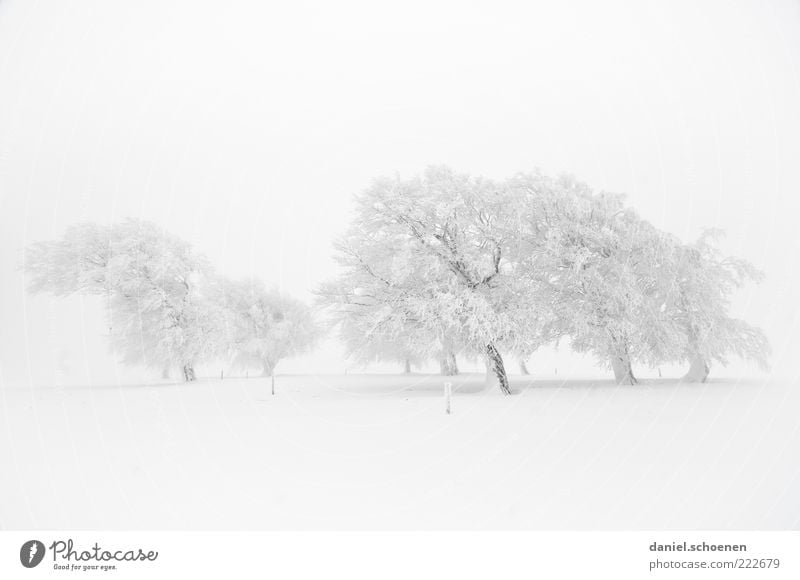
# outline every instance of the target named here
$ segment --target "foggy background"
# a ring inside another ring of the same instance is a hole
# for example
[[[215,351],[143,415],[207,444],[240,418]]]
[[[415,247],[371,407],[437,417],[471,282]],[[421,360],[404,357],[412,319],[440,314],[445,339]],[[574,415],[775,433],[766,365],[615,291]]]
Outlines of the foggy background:
[[[0,386],[113,383],[158,376],[117,365],[108,350],[102,302],[94,297],[28,297],[18,265],[26,244],[60,236],[68,225],[86,220],[110,223],[132,216],[154,221],[190,242],[228,277],[254,276],[309,302],[315,285],[336,273],[330,242],[348,224],[351,197],[383,173],[411,177],[430,163],[497,178],[538,167],[547,173],[571,172],[594,188],[628,193],[628,201],[643,217],[688,242],[708,226],[726,229],[725,251],[748,259],[767,272],[767,281],[738,293],[732,314],[764,328],[773,345],[773,373],[796,379],[800,237],[798,232],[800,137],[800,3],[794,1],[644,2],[475,3],[405,2],[401,4],[294,2],[289,7],[239,2],[74,2],[2,0],[0,8]],[[282,362],[276,372],[344,372],[340,346],[333,339],[311,355]],[[591,360],[562,350],[533,355],[531,371],[603,373]],[[711,377],[757,374],[755,368],[713,366]]]

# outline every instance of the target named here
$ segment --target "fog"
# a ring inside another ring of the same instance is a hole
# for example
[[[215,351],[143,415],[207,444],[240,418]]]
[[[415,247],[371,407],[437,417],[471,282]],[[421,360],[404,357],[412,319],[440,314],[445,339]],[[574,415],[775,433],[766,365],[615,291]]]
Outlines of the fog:
[[[59,299],[27,296],[19,264],[26,244],[59,236],[68,225],[80,221],[114,222],[130,216],[149,219],[190,241],[230,277],[254,276],[309,301],[314,287],[336,271],[330,243],[348,224],[351,197],[382,174],[414,175],[430,164],[447,164],[461,171],[498,178],[537,167],[548,173],[571,172],[595,188],[627,193],[630,204],[655,224],[689,241],[709,226],[725,229],[724,250],[749,259],[768,274],[765,282],[738,294],[733,313],[765,329],[773,344],[773,373],[796,378],[800,237],[797,233],[800,185],[800,4],[792,1],[648,2],[480,2],[405,2],[392,8],[374,3],[293,2],[289,7],[239,2],[74,2],[3,0],[0,11],[0,385],[99,384],[130,379],[132,371],[118,366],[105,344],[102,305],[92,298]],[[313,355],[283,363],[278,372],[342,372],[345,363],[334,339]],[[563,351],[542,355],[541,366],[589,364]],[[733,367],[713,373],[756,373],[756,369]]]

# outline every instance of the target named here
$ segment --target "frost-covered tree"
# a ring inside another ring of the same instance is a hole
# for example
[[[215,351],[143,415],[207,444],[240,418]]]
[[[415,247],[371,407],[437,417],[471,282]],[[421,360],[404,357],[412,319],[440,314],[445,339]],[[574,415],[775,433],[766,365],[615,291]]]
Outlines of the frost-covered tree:
[[[714,242],[721,236],[720,230],[708,230],[695,243],[681,246],[675,260],[676,295],[672,310],[678,324],[685,334],[686,339],[678,359],[689,363],[690,367],[684,379],[689,382],[705,382],[714,362],[726,365],[730,354],[755,362],[763,368],[767,368],[767,360],[770,350],[768,340],[761,330],[729,315],[730,295],[749,281],[760,281],[764,275],[746,260],[723,255]]]
[[[553,179],[538,173],[520,174],[501,182],[459,175],[446,168],[433,168],[412,180],[382,179],[358,197],[355,223],[336,246],[343,273],[322,291],[326,305],[332,307],[351,354],[362,352],[365,358],[416,355],[446,360],[456,351],[483,356],[504,393],[509,389],[500,349],[524,361],[540,346],[567,337],[576,351],[591,352],[611,367],[618,383],[636,384],[633,363],[651,366],[689,359],[692,377],[705,378],[711,360],[723,362],[728,352],[763,363],[768,348],[762,332],[727,315],[729,293],[757,273],[745,262],[718,256],[705,241],[688,248],[626,207],[623,196],[595,191],[567,175]]]
[[[381,179],[356,198],[357,210],[355,222],[337,248],[344,271],[340,278],[320,293],[329,297],[327,303],[338,308],[339,317],[359,320],[359,327],[383,337],[409,336],[429,337],[419,345],[430,353],[428,340],[440,346],[440,358],[450,358],[456,347],[483,356],[487,364],[487,378],[491,377],[505,394],[510,391],[501,349],[513,350],[524,333],[518,328],[522,321],[519,296],[525,292],[512,272],[518,251],[519,201],[502,183],[455,173],[447,168],[434,167],[415,179]]]
[[[179,366],[186,381],[195,380],[195,366],[199,360],[211,356],[217,349],[218,321],[203,291],[211,271],[205,259],[193,252],[189,244],[167,233],[153,223],[139,220],[128,220],[110,227],[87,223],[71,227],[60,240],[34,244],[27,249],[24,265],[29,278],[29,289],[33,292],[50,292],[56,295],[66,295],[78,292],[103,295],[106,299],[111,342],[125,363],[140,364],[165,370],[173,366]]]
[[[315,321],[310,307],[298,300],[282,294],[273,289],[268,289],[260,280],[254,279],[235,281],[218,278],[215,291],[216,302],[223,311],[225,341],[229,355],[233,360],[234,365],[244,368],[261,367],[263,376],[272,376],[278,363],[285,358],[302,354],[310,350],[321,336],[321,329]]]
[[[108,268],[112,253],[112,228],[92,223],[83,223],[69,227],[60,240],[34,243],[25,250],[24,266],[27,276],[28,290],[32,293],[47,292],[57,296],[65,296],[78,292],[101,295],[107,295],[112,289]]]
[[[165,368],[178,365],[185,381],[195,381],[195,366],[203,360],[214,357],[219,347],[219,318],[213,310],[207,291],[211,269],[204,257],[196,254],[188,243],[166,232],[155,224],[136,220],[129,220],[112,228],[112,258],[109,263],[109,279],[113,289],[111,311],[112,342],[126,363]]]
[[[429,289],[421,283],[430,263],[410,261],[401,262],[406,258],[399,243],[376,243],[368,238],[362,229],[354,227],[336,243],[337,258],[342,267],[342,274],[335,280],[322,285],[317,292],[320,304],[328,311],[331,325],[337,327],[348,357],[356,363],[366,364],[377,361],[401,363],[407,373],[412,365],[420,365],[443,350],[440,338],[445,334],[446,328],[438,328],[434,321],[423,321],[419,309],[431,306],[425,304],[425,297]],[[373,267],[367,266],[367,261],[375,263]]]
[[[669,355],[675,338],[680,336],[662,309],[665,300],[661,269],[669,256],[670,240],[624,206],[622,196],[603,193],[595,194],[585,185],[568,176],[552,179],[537,174],[516,176],[511,185],[517,191],[537,191],[529,197],[529,206],[524,214],[525,226],[522,242],[525,248],[517,274],[529,276],[536,281],[536,297],[531,299],[530,321],[537,321],[528,336],[534,347],[568,335],[573,349],[592,353],[610,364],[619,383],[636,383],[632,368],[633,360],[651,363]]]
[[[590,352],[609,362],[618,383],[633,384],[637,382],[632,369],[633,362],[654,367],[668,362],[687,361],[691,364],[686,380],[705,380],[711,361],[725,363],[728,353],[765,365],[768,345],[762,331],[728,315],[729,294],[748,280],[758,280],[760,275],[748,262],[722,256],[709,242],[710,236],[704,236],[696,244],[685,246],[673,236],[659,230],[625,206],[621,196],[591,192],[587,187],[565,178],[548,192],[538,177],[534,181],[541,191],[534,199],[539,208],[529,216],[538,221],[526,234],[531,250],[526,269],[540,274],[536,312],[547,320],[538,334],[544,341],[568,335],[575,350]],[[519,178],[529,188],[531,180]]]

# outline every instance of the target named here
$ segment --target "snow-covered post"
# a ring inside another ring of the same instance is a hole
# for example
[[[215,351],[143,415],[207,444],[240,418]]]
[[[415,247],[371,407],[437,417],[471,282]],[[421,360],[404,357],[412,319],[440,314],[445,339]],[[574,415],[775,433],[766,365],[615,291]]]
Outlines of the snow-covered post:
[[[271,378],[271,393],[274,397],[275,393],[275,383],[274,374],[272,374],[270,378]]]
[[[447,415],[451,414],[451,404],[452,386],[452,382],[445,382],[444,385],[445,405],[445,409]]]

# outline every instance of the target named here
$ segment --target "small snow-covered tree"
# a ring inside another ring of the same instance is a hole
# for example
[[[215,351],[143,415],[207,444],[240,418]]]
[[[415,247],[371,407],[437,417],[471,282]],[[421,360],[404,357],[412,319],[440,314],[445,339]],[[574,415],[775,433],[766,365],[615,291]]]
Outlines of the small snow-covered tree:
[[[320,327],[315,321],[310,307],[300,301],[267,288],[259,279],[236,281],[218,279],[216,294],[224,312],[225,335],[229,353],[235,365],[242,367],[260,366],[263,376],[272,376],[278,363],[285,358],[302,354],[310,350],[320,337]]]
[[[363,229],[354,226],[336,243],[337,257],[343,271],[336,280],[323,284],[317,292],[319,303],[329,312],[331,325],[337,327],[349,358],[354,362],[365,364],[377,361],[400,362],[408,373],[412,364],[419,365],[439,351],[431,321],[423,321],[417,311],[423,300],[427,270],[430,266],[437,267],[435,262],[409,259],[401,239],[392,242],[380,235],[373,239]]]
[[[29,289],[33,292],[45,291],[63,295],[79,292],[105,295],[107,304],[111,343],[126,363],[141,364],[165,370],[172,366],[179,366],[186,381],[195,380],[195,366],[198,361],[214,354],[218,318],[211,311],[203,290],[211,270],[204,258],[194,253],[189,244],[167,233],[153,223],[132,219],[110,226],[100,226],[90,223],[71,226],[60,240],[34,244],[26,251],[25,268],[29,278]]]
[[[749,281],[760,281],[764,275],[746,260],[723,255],[714,242],[721,236],[720,230],[707,230],[695,243],[681,246],[675,260],[676,297],[672,311],[686,338],[678,360],[688,361],[690,368],[683,380],[690,382],[705,382],[709,374],[711,365],[715,362],[725,365],[729,354],[755,362],[763,368],[767,368],[767,360],[770,350],[768,341],[763,331],[729,315],[730,295]]]

